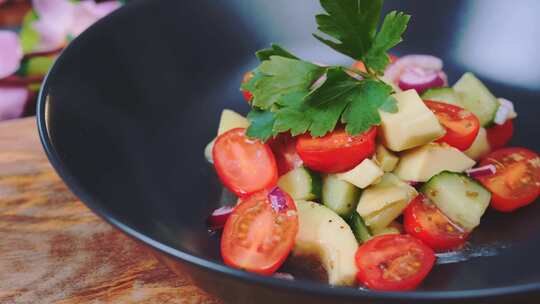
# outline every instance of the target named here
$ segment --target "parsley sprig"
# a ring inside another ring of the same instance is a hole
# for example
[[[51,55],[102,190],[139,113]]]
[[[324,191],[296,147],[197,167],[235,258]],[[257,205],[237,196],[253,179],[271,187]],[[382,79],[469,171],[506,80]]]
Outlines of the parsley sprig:
[[[379,29],[383,0],[319,0],[326,13],[315,16],[319,31],[327,35],[327,39],[319,34],[314,34],[315,38],[339,52],[365,64],[367,72],[363,72],[340,66],[323,67],[303,60],[278,45],[273,44],[270,48],[257,51],[256,56],[262,63],[253,71],[254,75],[249,82],[243,84],[242,89],[250,91],[253,95],[252,110],[247,116],[251,123],[247,135],[264,141],[283,132],[289,132],[294,136],[308,132],[315,137],[323,136],[334,129],[339,122],[345,124],[347,133],[354,135],[367,131],[370,127],[380,124],[379,110],[390,112],[398,111],[396,101],[391,95],[394,90],[379,78],[389,63],[388,50],[402,41],[402,35],[406,29],[410,16],[400,12],[393,11],[387,14]]]

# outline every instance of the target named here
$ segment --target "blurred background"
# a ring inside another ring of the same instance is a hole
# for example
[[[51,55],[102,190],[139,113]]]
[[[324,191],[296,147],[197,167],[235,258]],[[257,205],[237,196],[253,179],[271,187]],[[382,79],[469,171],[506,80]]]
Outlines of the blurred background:
[[[70,41],[98,20],[122,6],[122,1],[113,0],[103,1],[85,0],[81,1],[73,0],[0,0],[0,121],[34,115],[37,96],[43,79],[57,57]]]
[[[385,4],[387,8],[400,9],[415,16],[405,36],[405,41],[394,50],[396,56],[413,53],[431,54],[444,59],[451,83],[465,70],[471,71],[490,84],[502,86],[504,91],[519,87],[526,95],[540,91],[540,61],[534,59],[540,50],[540,19],[536,16],[540,9],[540,0],[488,0],[406,1],[388,0]],[[124,0],[0,0],[0,121],[34,114],[35,100],[43,77],[63,48],[73,39],[93,23],[120,7]],[[245,25],[246,46],[254,50],[268,46],[268,41],[278,42],[305,58],[316,62],[349,64],[345,58],[313,40],[311,34],[316,28],[313,16],[321,10],[318,1],[308,0],[291,1],[287,0],[221,0],[214,3],[216,7],[233,11],[238,18],[234,22]],[[240,67],[244,71],[256,65],[255,57],[251,57],[254,61]]]

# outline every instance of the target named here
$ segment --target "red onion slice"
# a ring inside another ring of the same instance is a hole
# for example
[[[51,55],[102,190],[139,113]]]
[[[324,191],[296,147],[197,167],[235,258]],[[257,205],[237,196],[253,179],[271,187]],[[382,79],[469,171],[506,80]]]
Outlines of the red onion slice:
[[[390,65],[385,72],[385,78],[389,79],[396,83],[398,82],[401,75],[405,70],[406,68],[417,67],[427,71],[442,71],[443,67],[443,63],[441,59],[434,56],[428,55],[408,55],[400,58]]]
[[[273,274],[273,276],[274,278],[287,280],[294,281],[295,279],[295,277],[291,274],[289,273],[277,272]]]
[[[279,212],[283,211],[287,209],[288,209],[287,200],[286,194],[278,187],[275,187],[268,195],[271,205],[274,211]]]
[[[495,165],[489,164],[491,165],[488,165],[472,169],[466,170],[466,173],[471,177],[475,178],[483,176],[488,176],[493,175],[495,174],[497,170]]]
[[[407,68],[401,76],[400,76],[398,84],[402,90],[407,90],[414,89],[420,94],[430,88],[441,87],[445,85],[445,81],[440,71],[430,71],[426,70],[416,67],[412,68]]]
[[[508,107],[501,104],[498,109],[495,115],[494,122],[495,123],[498,125],[504,125],[507,120],[510,113],[510,109]]]
[[[407,181],[408,184],[413,187],[416,187],[422,184],[421,182],[415,181]]]
[[[223,206],[213,211],[211,215],[210,215],[208,219],[208,223],[210,228],[216,230],[223,228],[227,220],[234,210],[234,206]]]

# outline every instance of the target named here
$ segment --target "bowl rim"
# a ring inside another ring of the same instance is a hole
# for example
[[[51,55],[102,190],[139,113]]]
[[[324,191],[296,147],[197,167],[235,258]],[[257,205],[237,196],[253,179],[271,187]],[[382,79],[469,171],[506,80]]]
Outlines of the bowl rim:
[[[383,292],[357,288],[334,286],[322,283],[305,281],[298,281],[292,282],[271,277],[266,277],[232,268],[221,263],[214,262],[178,249],[174,248],[148,236],[118,219],[104,207],[106,205],[86,191],[69,169],[62,161],[49,135],[46,108],[48,102],[47,98],[51,79],[68,56],[79,56],[71,50],[89,37],[88,32],[96,32],[113,22],[121,15],[127,15],[138,10],[141,6],[160,1],[137,1],[129,3],[97,22],[71,42],[61,53],[45,77],[38,95],[36,114],[36,119],[40,140],[46,155],[55,170],[72,192],[90,209],[100,217],[131,238],[141,242],[173,258],[213,272],[217,275],[226,275],[235,279],[286,290],[290,292],[306,292],[314,295],[364,299],[379,301],[403,300],[407,301],[422,300],[442,301],[451,300],[471,300],[524,294],[540,291],[540,282],[514,285],[502,287],[465,290],[435,291]]]

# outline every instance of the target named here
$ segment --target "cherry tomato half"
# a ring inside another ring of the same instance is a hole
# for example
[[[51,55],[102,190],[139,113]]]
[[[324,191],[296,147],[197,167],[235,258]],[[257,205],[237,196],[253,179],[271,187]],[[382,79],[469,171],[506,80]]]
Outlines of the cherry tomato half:
[[[491,148],[494,150],[501,148],[507,145],[512,138],[514,132],[513,121],[508,119],[503,125],[495,125],[486,129],[487,133],[487,137]]]
[[[481,176],[477,178],[492,194],[492,207],[500,211],[509,212],[529,204],[536,200],[540,194],[540,157],[534,152],[524,148],[506,148],[495,151],[488,155],[481,161],[480,166],[495,165],[496,171],[495,175]]]
[[[229,266],[264,275],[270,275],[278,269],[292,250],[298,229],[298,218],[295,205],[289,195],[280,190],[283,201],[278,209],[271,201],[268,190],[264,190],[241,199],[225,225],[221,241],[221,253],[225,263]]]
[[[253,97],[252,93],[246,90],[241,90],[245,100],[249,103],[250,103],[253,98]],[[242,80],[242,84],[249,82],[254,76],[253,72],[250,71],[250,72],[245,73]]]
[[[420,194],[408,206],[404,213],[404,224],[406,232],[410,235],[422,241],[431,248],[436,251],[446,251],[462,247],[465,243],[469,235],[465,230],[454,223],[446,216],[424,195]]]
[[[378,236],[372,239],[360,246],[356,254],[356,263],[359,270],[357,276],[358,280],[370,289],[384,291],[405,291],[415,289],[425,278],[431,270],[436,259],[433,250],[420,241],[408,235],[402,235],[394,234]]]
[[[343,172],[351,169],[373,154],[375,149],[375,141],[377,129],[373,127],[365,133],[353,136],[350,136],[343,128],[337,129],[323,137],[315,138],[307,134],[300,136],[297,141],[296,149],[301,158],[306,166],[314,170],[326,173],[332,173]]]
[[[268,143],[271,149],[274,154],[276,160],[278,171],[279,176],[283,175],[296,168],[302,166],[303,162],[296,150],[296,139],[292,137],[289,133],[281,133],[275,138],[270,139]]]
[[[443,142],[460,150],[464,151],[470,148],[477,136],[480,129],[480,124],[478,118],[472,113],[460,107],[440,102],[425,100],[426,105],[437,117],[439,121],[446,129],[446,134],[441,138],[436,141],[439,142]]]
[[[246,129],[241,128],[237,128],[226,132],[219,136],[216,140],[213,149],[213,155],[214,165],[219,176],[223,184],[230,190],[239,196],[244,196],[274,186],[277,182],[278,175],[275,159],[269,146],[256,139],[250,139],[245,134]]]

